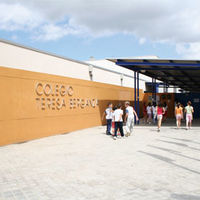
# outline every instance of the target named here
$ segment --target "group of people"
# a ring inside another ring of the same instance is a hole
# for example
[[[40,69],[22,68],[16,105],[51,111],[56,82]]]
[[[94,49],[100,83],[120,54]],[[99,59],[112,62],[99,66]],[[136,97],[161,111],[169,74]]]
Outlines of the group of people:
[[[163,120],[164,122],[167,118],[168,107],[166,102],[165,101],[163,105],[160,103],[158,103],[158,106],[154,101],[153,106],[150,102],[147,107],[145,103],[144,102],[143,109],[143,114],[144,118],[143,118],[145,123],[147,123],[151,124],[152,120],[155,125],[156,121],[158,122],[158,131],[160,131],[160,128]],[[184,119],[184,115],[185,113],[186,125],[186,130],[190,129],[192,125],[192,124],[194,109],[192,106],[191,101],[188,101],[187,106],[185,107],[180,103],[176,103],[175,106],[175,115],[177,128],[180,128],[181,124],[181,120]]]
[[[106,133],[107,135],[111,135],[112,122],[114,122],[114,132],[113,139],[116,140],[118,131],[119,130],[121,137],[127,136],[126,137],[130,136],[133,131],[135,120],[135,118],[137,122],[139,119],[137,114],[132,106],[130,106],[130,102],[126,101],[125,104],[125,117],[122,116],[124,116],[124,112],[122,109],[122,104],[118,104],[117,106],[113,108],[113,104],[111,103],[108,104],[108,106],[103,114],[102,119],[106,118],[107,126]],[[126,124],[125,128],[126,132],[124,135],[123,124],[123,122],[127,123]]]
[[[182,104],[178,103],[175,106],[175,113],[177,128],[180,128],[181,124],[181,120],[184,119],[184,113],[186,116],[186,130],[190,129],[192,125],[192,124],[194,109],[191,103],[191,101],[188,101],[187,105],[184,109],[184,106]]]
[[[147,107],[145,102],[143,105],[143,115],[144,123],[146,123],[151,124],[153,120],[154,125],[155,123],[156,125],[157,113],[157,106],[156,102],[154,102],[152,103],[154,104],[148,103]],[[163,120],[164,122],[167,118],[168,107],[166,102],[165,101],[163,105],[161,105],[164,109]],[[159,106],[159,103],[158,104]]]
[[[112,135],[111,133],[112,123],[114,123],[114,133],[113,137],[116,141],[118,130],[120,133],[121,137],[127,136],[126,137],[130,136],[133,131],[134,123],[139,120],[138,116],[133,107],[131,106],[129,101],[125,101],[125,114],[124,116],[124,112],[122,109],[122,104],[118,104],[115,108],[112,103],[109,103],[108,106],[103,114],[102,119],[106,118],[107,125],[106,134],[108,135]],[[149,124],[153,121],[155,124],[157,120],[157,123],[158,127],[157,131],[160,132],[161,125],[163,120],[166,120],[168,107],[166,103],[162,104],[160,101],[157,105],[154,101],[153,105],[152,106],[150,102],[147,107],[145,103],[144,102],[143,113],[144,121]],[[175,108],[175,115],[177,128],[180,128],[181,124],[181,120],[184,119],[184,113],[186,116],[186,130],[190,129],[192,125],[192,124],[194,109],[192,106],[190,101],[189,100],[186,107],[179,103],[176,103]],[[125,121],[125,129],[126,133],[124,135],[123,124]]]
[[[153,106],[150,102],[147,107],[145,103],[144,102],[143,109],[143,118],[145,123],[151,124],[151,123],[153,119],[154,124],[155,124],[157,120],[158,127],[158,130],[156,131],[160,132],[160,130],[162,123],[163,119],[166,120],[167,116],[167,110],[168,108],[166,102],[163,106],[161,102],[158,103],[158,106],[154,101]]]

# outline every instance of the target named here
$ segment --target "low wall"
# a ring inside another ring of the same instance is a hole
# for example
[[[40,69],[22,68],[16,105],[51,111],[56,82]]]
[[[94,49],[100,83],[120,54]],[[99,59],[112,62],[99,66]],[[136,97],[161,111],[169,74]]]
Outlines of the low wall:
[[[101,116],[109,101],[116,103],[127,101],[125,100],[133,101],[134,97],[134,93],[132,88],[123,87],[106,84],[70,78],[33,72],[15,69],[0,67],[0,100],[0,145],[3,145],[20,142],[52,135],[65,133],[102,124]],[[140,101],[142,101],[144,91],[140,90]]]

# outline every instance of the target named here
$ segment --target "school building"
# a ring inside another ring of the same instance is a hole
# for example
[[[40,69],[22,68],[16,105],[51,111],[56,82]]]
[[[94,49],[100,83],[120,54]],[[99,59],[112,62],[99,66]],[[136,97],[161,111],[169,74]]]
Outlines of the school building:
[[[106,122],[101,121],[102,114],[108,102],[113,102],[113,104],[123,103],[127,100],[131,102],[140,116],[142,118],[142,106],[143,102],[161,101],[167,103],[169,108],[168,117],[173,117],[175,101],[179,101],[185,105],[187,100],[191,100],[196,111],[195,113],[199,112],[200,97],[199,93],[200,61],[190,60],[163,60],[153,56],[126,58],[113,58],[102,60],[95,60],[94,58],[84,62],[71,59],[6,41],[0,40],[0,100],[0,145],[23,142],[29,140],[57,134],[64,134],[76,130],[100,125]],[[200,117],[195,114],[195,118]]]

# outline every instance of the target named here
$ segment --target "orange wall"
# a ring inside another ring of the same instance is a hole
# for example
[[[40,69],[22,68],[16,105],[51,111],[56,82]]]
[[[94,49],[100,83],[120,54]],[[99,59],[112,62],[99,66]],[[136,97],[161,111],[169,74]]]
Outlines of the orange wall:
[[[101,116],[109,101],[116,103],[127,101],[125,100],[133,101],[134,97],[133,88],[129,88],[94,82],[51,75],[2,67],[0,67],[0,131],[0,145],[3,145],[20,142],[56,134],[61,134],[80,129],[101,125]],[[140,90],[140,101],[142,101],[144,91]]]

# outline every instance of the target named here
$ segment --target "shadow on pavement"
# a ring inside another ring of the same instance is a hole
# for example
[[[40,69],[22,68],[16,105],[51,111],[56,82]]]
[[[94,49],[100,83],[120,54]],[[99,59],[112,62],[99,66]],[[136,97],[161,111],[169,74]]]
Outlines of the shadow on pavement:
[[[199,142],[194,141],[186,139],[183,139],[171,137],[165,136],[160,136],[162,137],[176,140],[180,141],[193,143],[196,144],[200,144]]]
[[[171,194],[171,198],[177,200],[200,200],[200,196],[193,195],[179,194],[173,193],[175,194]]]
[[[188,145],[186,144],[175,142],[169,141],[158,139],[156,140],[159,141],[171,144],[178,145],[176,146],[188,147]]]
[[[154,158],[165,162],[172,165],[177,167],[181,169],[183,169],[196,174],[200,175],[200,172],[193,170],[178,164],[174,163],[174,160],[171,159],[167,157],[156,154],[154,154],[142,151],[138,151],[138,152],[149,156]]]
[[[159,141],[167,143],[176,145],[184,147],[186,147],[193,150],[200,151],[200,149],[199,148],[191,147],[186,144],[174,142],[163,140],[157,139],[157,141]]]
[[[188,156],[184,155],[177,151],[166,148],[154,146],[155,145],[147,145],[147,146],[157,149],[171,153],[175,155],[177,155],[181,157],[182,157],[196,161],[200,161],[200,159],[198,159]]]

